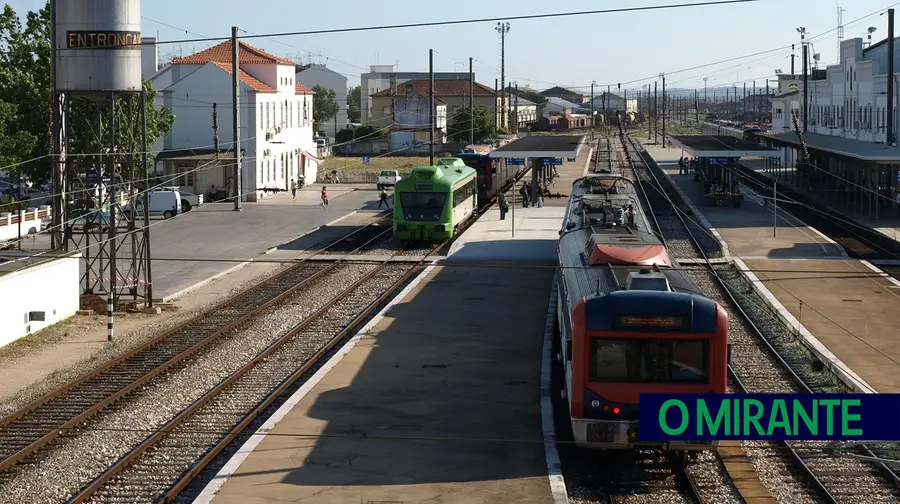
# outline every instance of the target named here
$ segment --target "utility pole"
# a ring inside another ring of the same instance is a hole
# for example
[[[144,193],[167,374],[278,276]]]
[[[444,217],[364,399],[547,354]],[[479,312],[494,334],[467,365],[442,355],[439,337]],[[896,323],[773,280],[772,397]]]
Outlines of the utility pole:
[[[662,139],[665,146],[667,144],[666,139],[666,101],[666,82],[664,73],[659,73],[662,80]]]
[[[469,98],[470,120],[469,144],[474,146],[474,125],[475,121],[474,116],[474,83],[473,60],[471,56],[469,59]]]
[[[592,81],[591,86],[591,140],[593,143],[594,139],[595,118],[596,114],[594,94],[594,86],[596,85],[596,81]]]
[[[704,99],[705,109],[709,110],[708,109],[708,90],[707,85],[708,77],[704,77],[703,79],[704,83]]]
[[[760,120],[760,106],[757,94],[756,87],[756,81],[754,80],[752,84],[752,88],[753,104],[756,111],[756,122],[758,127]]]
[[[894,9],[888,9],[888,55],[887,98],[887,114],[886,135],[885,142],[886,146],[894,145],[894,58]]]
[[[699,103],[698,92],[695,88],[694,106],[695,104],[695,120],[699,126],[700,123],[699,118]]]
[[[655,80],[653,90],[654,95],[653,118],[653,126],[654,144],[658,146],[658,131],[657,127],[659,118],[658,115],[658,90],[657,83]]]
[[[741,107],[742,112],[742,116],[741,121],[745,121],[746,120],[747,110],[747,93],[746,82],[744,82],[743,85],[743,90],[742,109]]]
[[[435,112],[434,89],[433,49],[429,49],[429,118],[430,128],[429,133],[430,155],[430,166],[434,166],[435,148],[434,143],[435,125],[436,117]]]
[[[238,27],[233,25],[231,38],[232,48],[232,61],[233,113],[233,133],[234,137],[233,144],[234,156],[235,162],[233,171],[234,191],[234,211],[241,211],[242,185],[241,147],[240,136],[241,132],[240,123],[240,85],[239,52]]]
[[[498,135],[500,127],[500,116],[502,108],[502,99],[501,100],[501,106],[498,107],[495,103],[494,118],[494,134],[495,138]],[[498,85],[498,79],[495,78],[495,83],[494,88],[495,94],[495,98],[499,96]]]
[[[518,85],[516,81],[515,86],[516,93],[515,94],[515,103],[514,107],[515,111],[515,134],[518,135],[519,131],[519,127],[520,119],[519,121],[518,96]]]
[[[501,89],[503,93],[501,96],[501,114],[507,113],[505,95],[506,86],[505,81],[505,36],[510,30],[511,26],[509,22],[498,22],[496,26],[496,30],[501,36]],[[504,124],[508,126],[508,118],[503,118],[502,115],[500,120],[502,128]]]
[[[804,43],[802,47],[803,83],[803,109],[802,113],[803,121],[803,131],[805,134],[808,130],[808,51],[808,45]],[[888,80],[892,81],[892,77],[890,74]]]
[[[791,77],[792,79],[796,78],[795,67],[795,58],[796,56],[794,50],[795,52],[795,44],[792,44],[791,65]]]

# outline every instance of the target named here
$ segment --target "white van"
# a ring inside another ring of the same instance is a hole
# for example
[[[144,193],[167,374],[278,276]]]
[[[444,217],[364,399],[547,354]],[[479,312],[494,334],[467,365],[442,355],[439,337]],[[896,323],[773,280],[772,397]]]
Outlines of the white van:
[[[153,191],[137,197],[133,203],[129,203],[123,211],[129,216],[134,206],[135,215],[143,218],[144,203],[143,199],[146,195],[149,198],[148,203],[149,216],[161,216],[167,219],[171,218],[182,212],[182,197],[179,191],[169,190],[165,191]]]

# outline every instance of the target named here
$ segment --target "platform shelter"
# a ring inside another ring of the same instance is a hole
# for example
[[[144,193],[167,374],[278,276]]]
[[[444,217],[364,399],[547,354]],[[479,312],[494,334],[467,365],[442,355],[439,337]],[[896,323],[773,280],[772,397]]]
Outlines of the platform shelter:
[[[764,158],[767,168],[781,166],[780,151],[729,136],[672,136],[690,156],[697,159],[698,164],[694,178],[704,181],[704,193],[718,204],[730,201],[739,206],[741,199],[739,187],[741,176],[738,164],[742,158]]]
[[[545,187],[549,182],[554,165],[560,165],[565,161],[573,162],[584,144],[585,136],[542,136],[529,136],[518,139],[490,153],[491,158],[503,159],[505,163],[518,165],[527,164],[527,159],[532,159],[531,201],[536,201],[538,187]]]
[[[770,172],[791,186],[833,208],[858,214],[868,219],[895,218],[900,214],[900,147],[889,147],[884,144],[813,133],[803,133],[802,137],[809,157],[809,166],[800,165],[793,169]],[[758,137],[764,145],[780,150],[785,166],[794,166],[802,157],[799,137],[794,131],[771,135],[762,135]]]

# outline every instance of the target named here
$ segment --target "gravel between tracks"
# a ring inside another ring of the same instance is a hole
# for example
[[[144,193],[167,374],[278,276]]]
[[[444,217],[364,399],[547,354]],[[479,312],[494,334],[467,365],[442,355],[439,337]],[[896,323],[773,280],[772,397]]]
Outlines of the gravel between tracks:
[[[18,504],[57,502],[66,499],[139,443],[154,429],[159,427],[225,377],[251,359],[275,338],[330,301],[335,295],[376,266],[367,264],[354,265],[340,266],[337,271],[326,275],[286,302],[273,309],[233,335],[228,340],[181,364],[179,368],[149,383],[141,392],[102,412],[88,422],[86,428],[74,431],[31,461],[19,465],[4,474],[0,489],[0,501]]]
[[[234,427],[273,390],[313,356],[364,309],[395,283],[412,265],[387,265],[346,298],[332,306],[322,318],[318,319],[222,393],[169,435],[150,452],[146,453],[89,501],[93,503],[116,502],[150,502],[159,498],[195,460],[216,444],[226,431]]]

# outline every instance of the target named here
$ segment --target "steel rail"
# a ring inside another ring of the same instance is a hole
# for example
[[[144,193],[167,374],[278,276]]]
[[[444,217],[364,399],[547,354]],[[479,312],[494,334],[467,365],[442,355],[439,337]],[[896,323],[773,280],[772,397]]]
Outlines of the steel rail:
[[[406,282],[419,273],[422,266],[432,256],[456,238],[477,219],[469,219],[452,239],[440,243],[411,265],[407,271],[357,316],[287,378],[208,451],[190,469],[183,473],[158,502],[171,502],[239,436],[255,420],[287,390],[337,346],[356,328],[360,325],[397,292]],[[170,433],[242,377],[329,311],[336,304],[354,292],[385,268],[393,264],[391,259],[402,254],[401,249],[339,294],[325,306],[319,309],[270,345],[250,362],[243,366],[172,419],[94,480],[68,502],[78,504],[85,502],[161,441]]]
[[[699,246],[699,242],[684,221],[684,217],[679,212],[678,217],[684,225],[695,246],[699,249],[709,269],[727,296],[729,300],[752,329],[756,336],[770,354],[788,374],[798,387],[805,393],[813,393],[809,386],[796,373],[771,344],[737,301],[733,294],[731,289],[713,266],[705,252]],[[816,486],[818,491],[830,502],[837,504],[838,500],[828,489],[789,441],[781,441],[780,443],[800,467],[810,481]],[[894,485],[900,487],[900,476],[884,463],[879,461],[873,462],[888,480],[893,481]],[[658,185],[662,185],[659,178],[641,150],[634,146],[634,138],[629,138],[632,148],[636,151]],[[743,393],[747,391],[733,367],[729,363],[728,370],[730,375]],[[859,445],[859,449],[866,455],[874,458],[874,454],[866,445]]]
[[[111,480],[198,411],[282,347],[318,320],[340,302],[367,282],[389,264],[389,260],[384,262],[347,287],[328,303],[281,336],[239,369],[214,387],[169,421],[105,471],[69,501],[73,504],[79,504],[87,500]],[[392,293],[393,289],[388,289],[372,304],[343,329],[277,388],[234,429],[211,451],[202,459],[204,467],[216,455],[295,381],[317,362],[352,329],[368,316],[378,303]],[[419,267],[415,265],[403,276],[404,280]],[[201,470],[196,467],[189,472],[195,474]]]
[[[655,213],[653,209],[642,180],[638,175],[634,160],[628,153],[628,146],[626,141],[633,142],[632,138],[627,136],[622,129],[620,120],[620,130],[619,139],[625,152],[624,157],[624,161],[628,163],[634,177],[634,182],[639,189],[641,195],[648,208],[648,213],[651,217],[653,225],[656,227],[658,236],[662,241],[664,245],[668,248],[667,240],[663,234]],[[696,480],[687,469],[685,461],[681,458],[677,460],[673,457],[671,460],[676,477],[681,474],[687,482],[691,496],[698,504],[704,504],[707,502],[703,498]],[[659,184],[659,180],[652,174],[652,170],[638,150],[632,144],[632,148],[640,157],[640,161],[645,164],[647,170],[651,172],[655,181]],[[687,226],[682,219],[682,223],[687,230]],[[699,245],[695,242],[695,246]]]
[[[217,329],[210,335],[110,395],[86,408],[80,413],[0,461],[0,471],[6,470],[29,456],[110,405],[185,359],[211,344],[226,334],[287,297],[294,294],[314,280],[335,269],[343,261],[337,261],[306,277],[300,282],[225,326]],[[118,366],[165,341],[182,331],[220,311],[244,300],[266,287],[299,271],[310,264],[307,256],[285,271],[263,281],[199,314],[130,351],[46,394],[0,421],[0,429],[10,427],[22,418]],[[320,249],[317,253],[332,248],[374,225],[369,223]],[[362,244],[351,253],[358,252],[390,231],[390,228]]]

